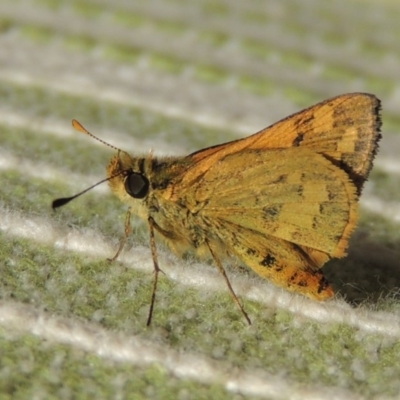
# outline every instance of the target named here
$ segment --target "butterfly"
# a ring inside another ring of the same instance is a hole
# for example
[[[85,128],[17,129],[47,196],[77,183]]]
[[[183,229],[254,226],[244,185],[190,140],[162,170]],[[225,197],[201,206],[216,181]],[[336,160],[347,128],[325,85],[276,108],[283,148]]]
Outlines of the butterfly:
[[[154,266],[155,276],[147,325],[151,324],[160,269],[155,239],[161,238],[178,256],[190,251],[201,257],[211,257],[224,278],[233,298],[249,324],[250,319],[232,287],[225,271],[222,260],[227,257],[233,257],[276,285],[316,300],[325,300],[334,296],[334,291],[320,269],[329,259],[345,257],[350,237],[356,226],[358,217],[358,201],[364,184],[371,169],[381,135],[380,101],[370,93],[350,93],[331,98],[292,115],[248,137],[203,149],[183,157],[156,157],[151,153],[144,157],[133,155],[119,149],[107,167],[107,180],[112,191],[128,206],[124,235],[113,261],[117,258],[131,232],[131,214],[136,215],[148,223],[150,235],[150,244]],[[60,207],[90,189],[73,196],[55,200],[52,208]],[[72,124],[76,129],[101,141],[89,132],[75,119]]]

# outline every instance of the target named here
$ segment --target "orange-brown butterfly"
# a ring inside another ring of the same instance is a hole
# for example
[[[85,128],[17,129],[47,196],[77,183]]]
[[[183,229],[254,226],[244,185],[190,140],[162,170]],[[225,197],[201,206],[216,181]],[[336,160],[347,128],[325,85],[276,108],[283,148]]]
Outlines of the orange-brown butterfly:
[[[358,199],[371,168],[381,134],[380,102],[373,94],[351,93],[329,99],[290,116],[251,136],[201,150],[184,157],[133,156],[119,149],[108,165],[107,179],[112,190],[121,200],[129,205],[125,227],[125,235],[113,260],[118,257],[130,232],[130,218],[132,213],[147,221],[150,232],[150,242],[155,271],[155,277],[147,325],[151,323],[159,271],[155,235],[162,238],[177,255],[190,250],[201,256],[211,256],[221,272],[236,303],[249,323],[249,318],[233,290],[221,262],[221,257],[234,256],[261,276],[277,285],[317,300],[324,300],[333,296],[334,291],[319,269],[330,259],[345,256],[349,238],[356,225],[358,214]],[[58,199],[53,202],[53,208],[59,207],[90,189],[69,198]],[[76,129],[93,137],[84,127],[74,120],[73,125]]]

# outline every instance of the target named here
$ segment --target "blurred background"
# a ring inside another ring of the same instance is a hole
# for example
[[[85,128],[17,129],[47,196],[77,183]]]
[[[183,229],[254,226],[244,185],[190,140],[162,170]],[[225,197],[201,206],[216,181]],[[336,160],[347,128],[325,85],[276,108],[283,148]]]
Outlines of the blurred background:
[[[0,391],[10,395],[71,398],[77,393],[94,394],[99,398],[126,398],[130,392],[148,398],[174,397],[185,398],[247,396],[289,398],[307,389],[314,395],[340,393],[349,397],[398,394],[398,352],[391,339],[400,337],[398,311],[399,265],[400,79],[400,3],[388,0],[336,0],[328,2],[315,0],[254,1],[114,0],[4,0],[0,1],[0,269],[0,342]],[[210,145],[249,135],[294,112],[336,95],[356,91],[373,93],[383,101],[383,137],[376,163],[361,201],[361,219],[346,260],[337,260],[326,266],[326,273],[339,293],[338,303],[330,311],[336,329],[317,326],[315,314],[306,312],[309,306],[249,274],[232,273],[257,328],[246,329],[217,274],[210,266],[177,259],[161,248],[161,263],[166,274],[160,285],[154,328],[145,329],[152,275],[147,236],[138,224],[122,263],[110,267],[103,259],[112,255],[123,231],[125,209],[103,185],[56,213],[50,209],[53,198],[71,195],[104,178],[112,150],[73,131],[70,120],[74,117],[98,137],[126,151],[145,154],[152,148],[156,155],[183,155]],[[393,321],[395,333],[384,323],[379,334],[340,319],[346,304],[355,307],[345,312],[362,321],[360,309],[373,313],[370,320]],[[145,352],[137,358],[115,343],[130,342],[136,338]],[[311,349],[297,318],[304,319],[315,346]],[[188,373],[199,358],[210,373]],[[323,334],[341,347],[339,352],[321,343]],[[355,332],[360,328],[370,345],[368,352]],[[269,294],[251,294],[252,285]],[[157,347],[160,343],[169,350],[168,357]],[[384,361],[378,354],[378,347],[388,354]],[[227,372],[239,368],[236,378]],[[132,355],[121,360],[123,350]],[[105,338],[100,346],[94,338]],[[300,302],[295,312],[289,307]],[[101,346],[110,349],[100,355]]]

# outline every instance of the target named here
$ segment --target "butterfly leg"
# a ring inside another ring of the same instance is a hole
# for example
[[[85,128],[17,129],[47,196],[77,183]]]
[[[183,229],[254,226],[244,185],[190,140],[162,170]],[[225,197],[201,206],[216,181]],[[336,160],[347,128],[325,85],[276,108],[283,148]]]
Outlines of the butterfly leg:
[[[151,299],[150,307],[147,321],[146,326],[150,326],[152,318],[155,303],[158,278],[159,273],[163,271],[159,267],[158,262],[158,258],[156,244],[155,240],[154,231],[155,226],[157,226],[155,222],[151,216],[148,219],[150,234],[150,244],[152,256],[154,267],[154,272],[155,274]]]
[[[240,302],[232,287],[225,270],[220,260],[217,256],[216,252],[212,249],[212,247],[208,241],[207,240],[205,241],[210,252],[215,262],[227,285],[230,292],[233,297],[234,301],[240,310],[249,325],[251,325],[251,321],[243,306]]]
[[[130,220],[131,218],[131,208],[129,208],[126,215],[125,222],[125,229],[123,238],[121,239],[119,247],[114,257],[106,259],[110,262],[112,262],[116,260],[121,252],[125,244],[128,237],[131,233],[132,232]]]

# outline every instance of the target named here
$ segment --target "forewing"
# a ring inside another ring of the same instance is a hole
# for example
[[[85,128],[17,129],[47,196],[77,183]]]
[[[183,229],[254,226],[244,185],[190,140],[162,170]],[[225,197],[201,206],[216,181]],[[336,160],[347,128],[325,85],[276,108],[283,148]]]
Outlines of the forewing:
[[[247,149],[258,149],[299,147],[306,147],[318,153],[325,155],[348,174],[360,193],[372,165],[372,161],[376,153],[380,136],[380,128],[381,124],[380,113],[380,101],[373,95],[362,93],[349,93],[324,101],[290,116],[265,129],[249,137],[199,151],[189,156],[196,164],[194,168],[188,170],[182,183],[187,184],[194,180],[222,157]]]
[[[212,226],[214,221],[225,222],[269,236],[325,253],[333,257],[342,257],[345,253],[349,237],[355,226],[357,215],[357,200],[356,189],[344,172],[322,156],[307,149],[297,148],[264,150],[247,150],[227,156],[211,166],[198,182],[188,190],[181,193],[189,209]]]

